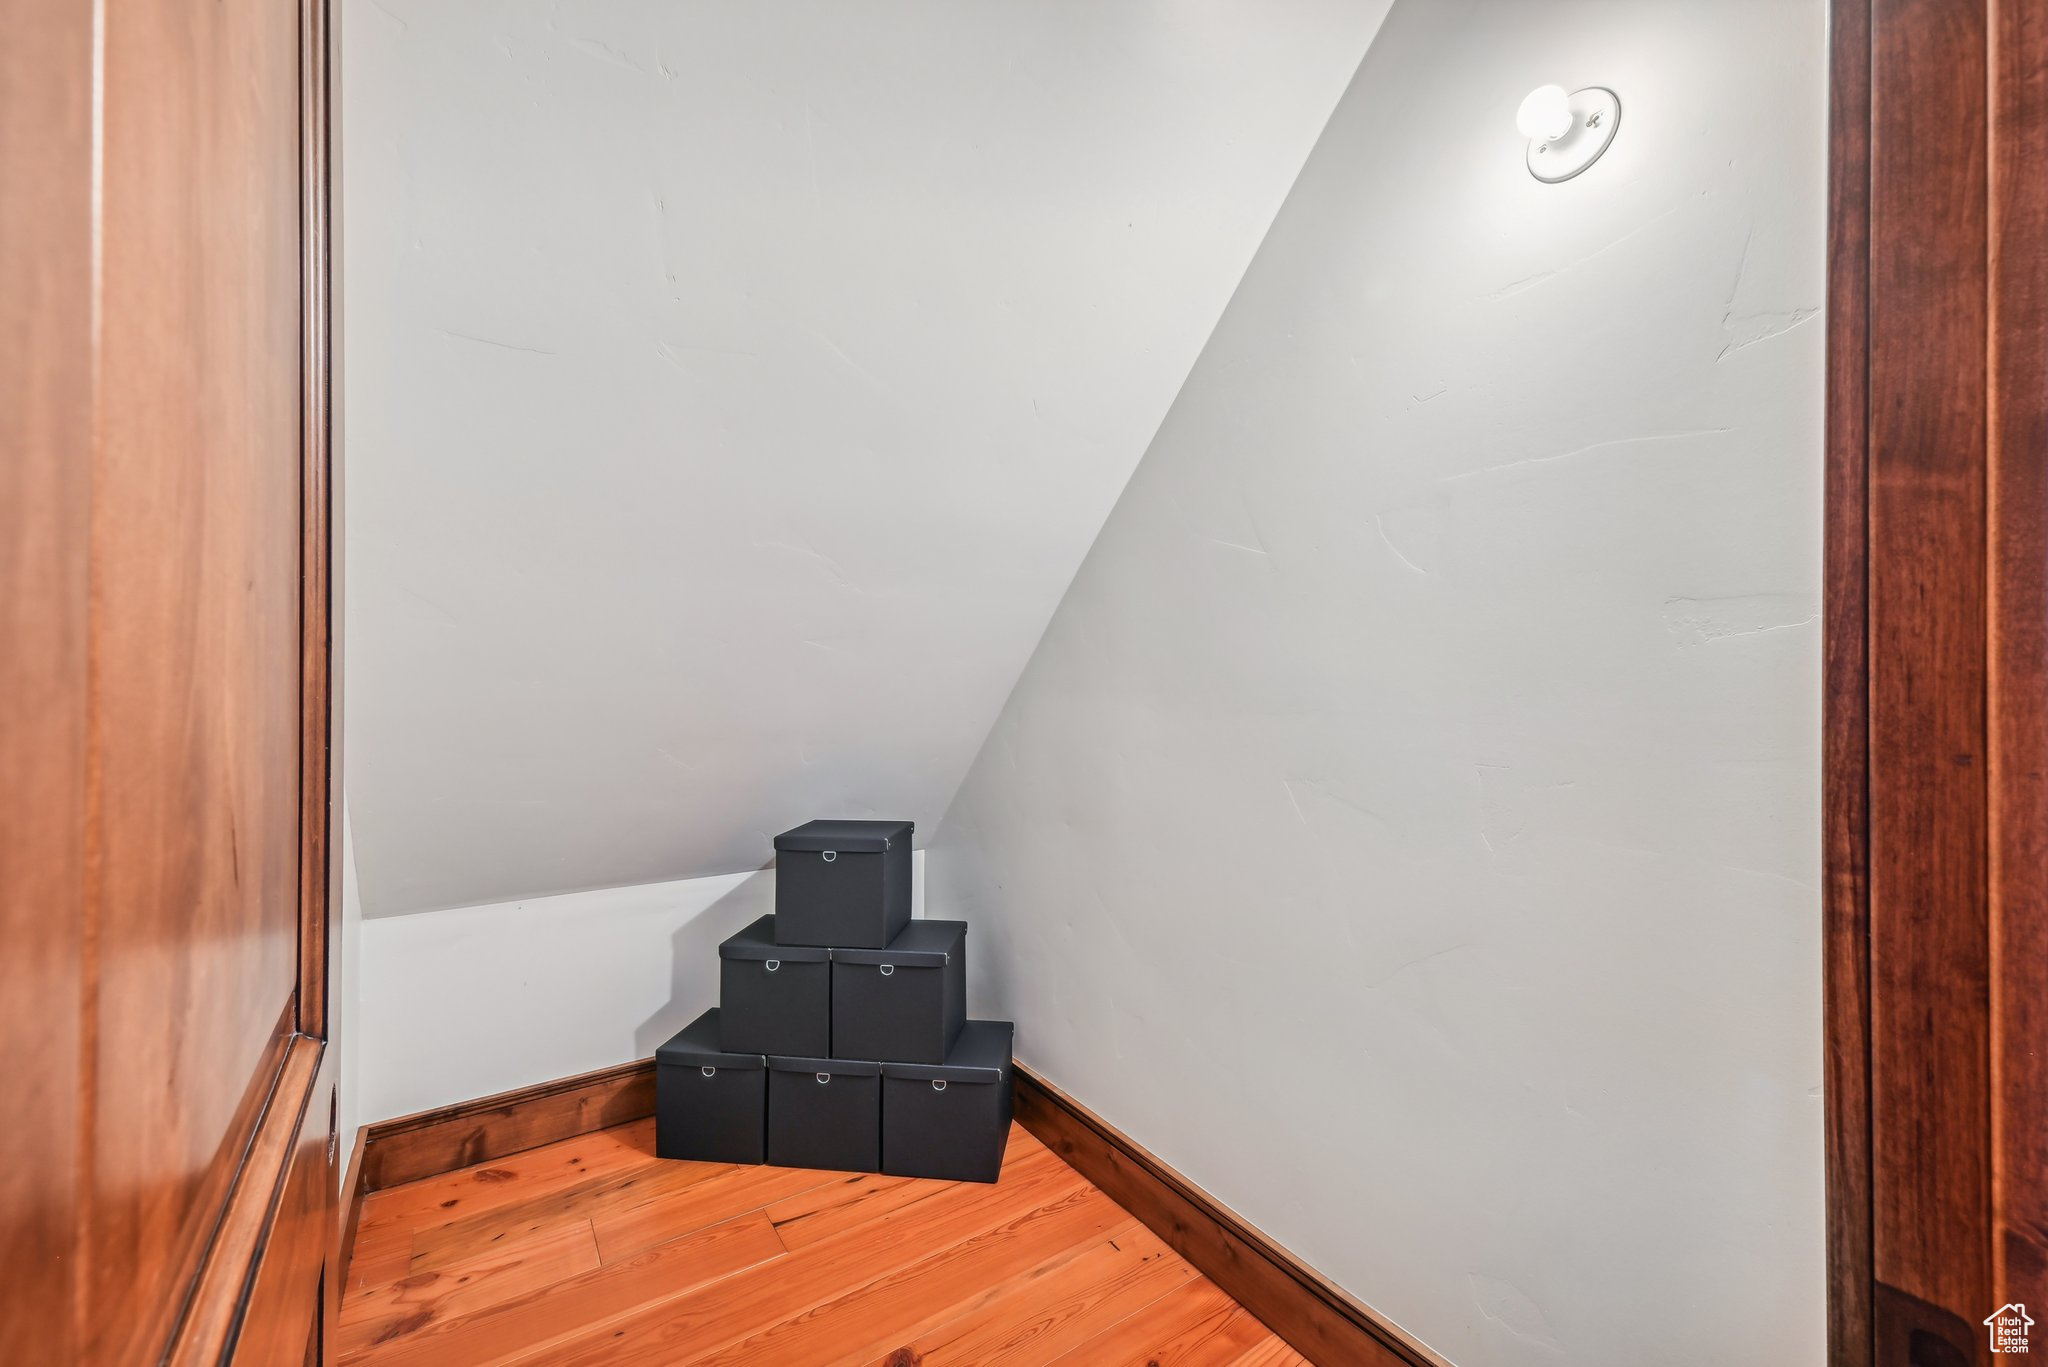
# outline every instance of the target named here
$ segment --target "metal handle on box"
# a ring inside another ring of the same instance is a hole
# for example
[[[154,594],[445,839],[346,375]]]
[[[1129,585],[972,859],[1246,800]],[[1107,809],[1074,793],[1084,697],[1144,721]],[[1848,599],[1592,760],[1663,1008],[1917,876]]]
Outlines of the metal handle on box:
[[[831,1074],[821,1072],[814,1075],[816,1082],[822,1085],[828,1083],[831,1079]]]
[[[716,1067],[712,1066],[700,1066],[701,1075],[707,1078],[714,1077],[717,1071]]]
[[[780,966],[780,961],[775,959],[770,959],[765,962],[766,970],[771,973],[778,970]]]
[[[885,963],[880,966],[880,972],[882,976],[891,976],[895,970],[894,965]]]
[[[947,1082],[942,1079],[933,1079],[932,1086],[934,1091],[944,1092],[947,1086]]]
[[[824,862],[832,862],[836,861],[837,855],[836,851],[827,850],[822,853],[822,858]]]

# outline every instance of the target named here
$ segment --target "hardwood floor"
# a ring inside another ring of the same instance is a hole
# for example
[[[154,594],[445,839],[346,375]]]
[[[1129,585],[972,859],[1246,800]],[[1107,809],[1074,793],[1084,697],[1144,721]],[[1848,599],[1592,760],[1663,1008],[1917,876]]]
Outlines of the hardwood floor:
[[[1013,1128],[1002,1180],[989,1186],[795,1169],[661,1161],[653,1157],[653,1121],[644,1120],[374,1193],[365,1201],[343,1303],[338,1346],[345,1367],[479,1367],[483,1364],[691,1364],[1060,1367],[1277,1367],[1306,1361],[1022,1128]]]

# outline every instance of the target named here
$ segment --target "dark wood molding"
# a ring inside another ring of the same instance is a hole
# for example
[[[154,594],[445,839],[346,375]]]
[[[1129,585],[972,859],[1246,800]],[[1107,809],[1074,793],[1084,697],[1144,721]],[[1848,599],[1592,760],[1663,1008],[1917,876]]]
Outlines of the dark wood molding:
[[[2048,9],[2036,0],[1993,0],[1990,249],[1989,616],[1993,642],[1988,660],[1992,1068],[1993,1275],[1999,1301],[2048,1306],[2048,1052],[2048,992],[2043,991],[2042,968],[2048,959],[2048,767],[2048,507],[2048,224]]]
[[[1323,1367],[1448,1367],[1444,1360],[1327,1279],[1077,1101],[1021,1065],[1015,1069],[1016,1118],[1024,1128],[1143,1223],[1304,1356]]]
[[[1870,145],[1868,379],[1869,925],[1872,1250],[1876,1280],[1973,1322],[1999,1305],[1991,1286],[1986,726],[1986,484],[1988,285],[1987,49],[1983,0],[1879,0],[1873,9]],[[1880,1338],[1879,1362],[1893,1350]]]
[[[1867,504],[1870,0],[1838,0],[1831,8],[1830,133],[1824,546],[1823,921],[1826,1236],[1829,1367],[1872,1367],[1873,1333],[1869,1106]]]
[[[1837,0],[1832,9],[1825,693],[1825,916],[1829,1353],[1831,1367],[1990,1362],[1979,1319],[2005,1302],[2048,1299],[2048,1067],[2041,1054],[2048,906],[2038,872],[2048,857],[2048,344],[2048,182],[2048,15],[2035,0]]]
[[[372,1192],[653,1115],[654,1105],[654,1065],[650,1058],[365,1126],[360,1150],[364,1192]]]

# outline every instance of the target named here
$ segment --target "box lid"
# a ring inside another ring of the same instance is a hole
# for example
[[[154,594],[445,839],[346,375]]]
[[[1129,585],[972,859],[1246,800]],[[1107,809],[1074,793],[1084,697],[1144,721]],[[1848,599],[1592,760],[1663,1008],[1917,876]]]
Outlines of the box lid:
[[[892,965],[910,967],[944,967],[951,955],[963,953],[967,923],[956,921],[913,920],[884,948],[835,948],[831,950],[833,961],[866,965]]]
[[[879,1075],[883,1066],[876,1061],[782,1056],[767,1056],[767,1066],[771,1071],[813,1074],[819,1073],[869,1077]]]
[[[765,960],[796,962],[825,962],[831,952],[826,947],[780,945],[776,943],[774,933],[775,916],[771,914],[762,917],[719,944],[720,959]]]
[[[883,1076],[900,1079],[990,1084],[1005,1082],[1011,1069],[1014,1023],[1005,1021],[969,1020],[964,1025],[944,1063],[939,1065],[889,1062],[882,1065]]]
[[[766,1057],[754,1054],[729,1053],[719,1048],[719,1010],[713,1007],[657,1049],[656,1060],[659,1065],[698,1067],[721,1067],[735,1069],[763,1069]]]
[[[853,852],[881,852],[889,850],[897,843],[908,844],[914,831],[914,822],[901,820],[813,820],[775,837],[774,845],[777,850],[808,852],[832,851]]]

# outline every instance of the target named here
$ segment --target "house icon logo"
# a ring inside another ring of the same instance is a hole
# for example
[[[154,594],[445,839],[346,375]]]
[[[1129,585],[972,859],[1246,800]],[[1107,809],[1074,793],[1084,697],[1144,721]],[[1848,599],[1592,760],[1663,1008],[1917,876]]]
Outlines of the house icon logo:
[[[2028,1329],[2034,1322],[2028,1315],[2023,1303],[2009,1303],[1981,1322],[1989,1328],[1990,1351],[1994,1353],[2028,1353]]]

